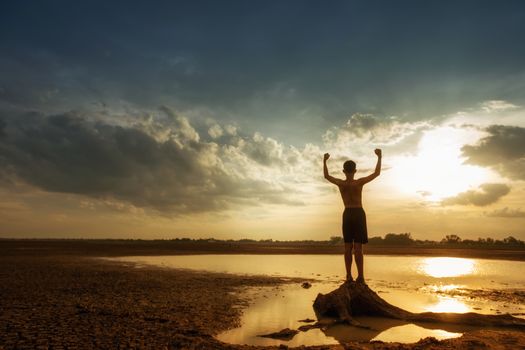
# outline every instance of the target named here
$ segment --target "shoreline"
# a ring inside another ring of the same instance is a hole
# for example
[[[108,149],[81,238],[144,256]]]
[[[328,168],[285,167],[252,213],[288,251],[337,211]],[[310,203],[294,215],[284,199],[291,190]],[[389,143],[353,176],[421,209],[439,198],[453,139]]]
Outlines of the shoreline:
[[[159,240],[129,240],[35,239],[0,239],[0,243],[8,253],[40,254],[45,250],[59,252],[63,255],[86,256],[104,256],[109,257],[139,255],[176,255],[199,254],[334,254],[343,254],[345,246],[318,243],[274,242],[270,243],[264,242],[189,241]],[[366,244],[364,248],[364,253],[370,255],[408,256],[453,257],[489,259],[519,261],[525,261],[525,250],[436,247],[414,246],[383,246]]]

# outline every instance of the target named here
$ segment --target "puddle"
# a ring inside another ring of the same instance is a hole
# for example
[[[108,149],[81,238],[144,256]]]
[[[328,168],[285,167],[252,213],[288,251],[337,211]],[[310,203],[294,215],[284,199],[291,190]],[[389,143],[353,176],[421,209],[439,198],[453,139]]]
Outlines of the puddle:
[[[332,337],[326,337],[320,329],[313,329],[307,332],[299,332],[291,341],[283,341],[261,337],[257,335],[272,333],[285,328],[295,329],[309,323],[299,322],[305,319],[317,319],[311,306],[319,292],[326,293],[338,286],[334,283],[320,284],[315,283],[310,289],[304,289],[298,284],[284,285],[277,289],[273,287],[265,287],[251,288],[246,294],[250,299],[250,306],[242,311],[241,327],[229,330],[218,335],[218,339],[228,343],[258,345],[275,345],[284,344],[291,346],[326,344],[336,344],[337,340]]]
[[[371,327],[371,329],[365,329],[341,325],[337,325],[328,329],[325,334],[335,339],[339,342],[344,342],[355,341],[362,342],[377,341],[407,343],[413,343],[427,337],[433,337],[439,340],[460,337],[466,331],[473,328],[450,328],[445,325],[428,324],[423,326],[414,324],[408,324],[404,322],[390,319],[376,318],[357,318],[361,323]],[[440,327],[447,328],[442,330]]]
[[[369,341],[400,342],[411,343],[430,336],[439,339],[458,337],[464,332],[475,328],[430,324],[409,324],[394,320],[371,318],[357,318],[371,329],[365,329],[341,325],[333,326],[326,330],[316,329],[298,333],[289,341],[259,337],[258,335],[277,332],[285,328],[296,329],[306,324],[298,320],[316,319],[312,306],[318,293],[327,293],[340,285],[345,274],[343,261],[341,255],[216,255],[156,256],[111,258],[110,260],[131,262],[139,266],[152,265],[168,268],[179,268],[246,275],[259,275],[313,279],[311,288],[305,289],[298,283],[269,287],[250,288],[240,292],[240,298],[249,300],[249,306],[243,310],[240,328],[232,329],[218,335],[218,339],[228,343],[258,345],[277,345],[284,344],[290,346],[336,344],[341,341]],[[488,314],[510,313],[517,317],[525,318],[525,277],[522,273],[525,268],[525,262],[453,258],[435,258],[396,256],[367,256],[365,262],[365,276],[369,276],[367,284],[389,303],[412,312],[474,312]]]
[[[402,321],[383,318],[369,317],[356,317],[360,323],[371,328],[367,329],[343,325],[332,326],[325,330],[315,328],[305,332],[300,332],[289,341],[260,337],[260,335],[277,332],[285,328],[296,329],[308,323],[302,322],[300,320],[311,319],[316,320],[312,305],[318,293],[326,293],[338,287],[337,283],[314,283],[310,289],[305,289],[298,285],[286,285],[279,288],[271,287],[252,288],[246,292],[245,297],[250,298],[250,306],[244,310],[241,320],[241,327],[229,330],[219,334],[216,338],[224,342],[236,344],[261,345],[267,346],[284,344],[288,346],[337,344],[342,341],[358,341],[365,342],[375,340],[390,342],[412,343],[426,337],[434,337],[438,339],[444,339],[462,336],[462,332],[475,328],[445,325],[427,324],[408,324]]]

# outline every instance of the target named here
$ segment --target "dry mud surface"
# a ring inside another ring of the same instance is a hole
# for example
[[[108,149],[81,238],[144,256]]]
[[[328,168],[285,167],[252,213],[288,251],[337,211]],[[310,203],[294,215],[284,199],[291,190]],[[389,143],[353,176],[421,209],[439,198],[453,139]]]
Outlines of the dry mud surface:
[[[11,245],[5,245],[0,242],[0,349],[126,349],[130,348],[169,349],[231,349],[262,348],[226,344],[213,339],[215,334],[238,325],[242,308],[248,302],[242,298],[242,290],[246,287],[300,282],[264,277],[249,277],[146,267],[138,269],[128,264],[109,262],[92,258],[97,254],[86,247],[86,252],[63,255],[59,249],[23,249],[23,244],[16,249]],[[517,331],[474,331],[466,334],[460,338],[441,341],[427,339],[414,344],[376,343],[351,343],[334,346],[308,347],[312,349],[346,348],[351,349],[525,349],[525,333]]]

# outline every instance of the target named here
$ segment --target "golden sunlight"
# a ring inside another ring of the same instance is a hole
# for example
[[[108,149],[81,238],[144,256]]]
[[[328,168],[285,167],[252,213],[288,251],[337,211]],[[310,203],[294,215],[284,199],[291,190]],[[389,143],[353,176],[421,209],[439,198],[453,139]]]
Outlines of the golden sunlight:
[[[461,313],[465,313],[470,311],[467,305],[456,299],[448,297],[440,297],[438,303],[434,304],[427,308],[428,311],[435,312],[448,312]]]
[[[429,287],[428,289],[433,292],[438,292],[442,293],[445,292],[449,292],[451,291],[459,288],[463,286],[460,285],[450,284],[446,285],[434,285]]]
[[[473,143],[482,135],[477,131],[461,129],[450,126],[444,126],[425,132],[418,145],[418,154],[410,156],[401,156],[394,159],[391,175],[394,184],[400,192],[411,194],[420,193],[427,201],[435,202],[479,186],[479,185],[488,181],[492,175],[490,171],[481,167],[464,164],[464,160],[461,156],[461,147],[466,144]]]
[[[432,277],[438,278],[447,277],[455,277],[470,274],[475,270],[475,263],[472,259],[460,258],[437,257],[433,258],[428,258],[424,259],[419,269],[423,273]]]

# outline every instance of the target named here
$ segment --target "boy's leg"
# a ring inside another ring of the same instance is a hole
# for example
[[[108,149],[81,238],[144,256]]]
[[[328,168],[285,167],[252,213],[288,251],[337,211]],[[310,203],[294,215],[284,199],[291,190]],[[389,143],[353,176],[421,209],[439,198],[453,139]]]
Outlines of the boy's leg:
[[[346,243],[345,241],[345,251],[344,256],[346,271],[346,280],[349,281],[353,281],[351,270],[352,264],[352,257],[353,243]]]
[[[357,282],[364,282],[364,272],[363,251],[363,247],[362,243],[354,243],[354,253],[358,272]]]

